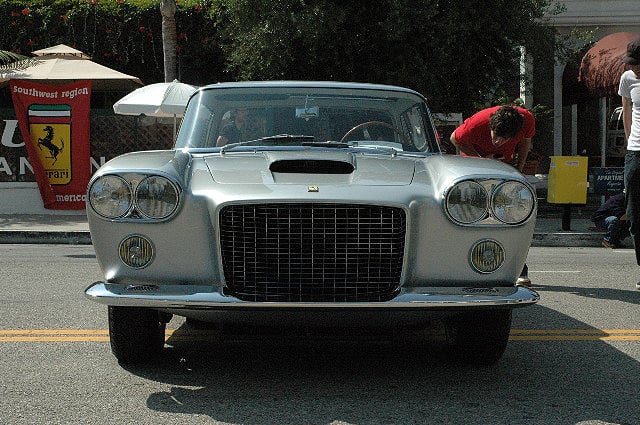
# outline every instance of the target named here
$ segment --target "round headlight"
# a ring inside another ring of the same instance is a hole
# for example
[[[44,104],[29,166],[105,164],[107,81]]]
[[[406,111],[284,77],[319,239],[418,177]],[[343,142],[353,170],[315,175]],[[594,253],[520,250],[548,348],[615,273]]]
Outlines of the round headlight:
[[[470,251],[470,262],[475,270],[481,273],[490,273],[495,271],[503,264],[505,257],[504,249],[499,243],[493,240],[484,240],[475,244]]]
[[[124,264],[133,268],[142,268],[147,266],[153,258],[153,247],[150,241],[144,237],[139,235],[132,235],[123,240],[120,244],[119,249],[119,255]]]
[[[453,220],[463,224],[468,224],[476,222],[482,219],[487,215],[488,205],[488,196],[486,191],[482,185],[474,181],[468,180],[456,184],[449,191],[446,198],[446,208],[449,215]]]
[[[98,178],[91,186],[89,193],[89,203],[93,210],[98,214],[104,217],[112,219],[122,217],[131,209],[132,193],[130,186],[123,178],[113,175],[106,175]]]
[[[523,222],[530,216],[533,211],[535,204],[534,196],[530,189],[523,183],[515,181],[507,181],[497,186],[493,192],[491,204],[493,215],[502,222],[508,224],[517,224]]]
[[[155,219],[162,219],[171,215],[177,207],[179,198],[177,187],[167,178],[159,176],[149,176],[142,180],[139,184],[136,190],[136,206],[138,211],[145,217]]]

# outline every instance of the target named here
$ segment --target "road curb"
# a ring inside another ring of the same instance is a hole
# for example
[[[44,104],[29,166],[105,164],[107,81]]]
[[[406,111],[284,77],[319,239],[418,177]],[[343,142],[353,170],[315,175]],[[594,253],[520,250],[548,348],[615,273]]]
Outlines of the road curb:
[[[534,233],[532,240],[531,247],[602,247],[602,241],[605,233],[593,232],[552,232],[542,233]],[[626,239],[619,248],[633,248],[633,244]]]
[[[0,230],[0,244],[65,244],[88,245],[92,244],[89,231],[48,231],[26,230]]]

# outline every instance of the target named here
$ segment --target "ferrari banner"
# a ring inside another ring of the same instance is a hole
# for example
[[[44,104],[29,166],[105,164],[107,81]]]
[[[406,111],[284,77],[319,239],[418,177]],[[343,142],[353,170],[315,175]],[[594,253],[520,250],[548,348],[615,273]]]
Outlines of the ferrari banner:
[[[90,107],[91,81],[81,81],[59,86],[42,85],[22,80],[11,80],[10,88],[17,120],[24,140],[30,162],[33,168],[45,208],[50,209],[76,210],[85,208],[86,188],[91,173],[90,158]]]

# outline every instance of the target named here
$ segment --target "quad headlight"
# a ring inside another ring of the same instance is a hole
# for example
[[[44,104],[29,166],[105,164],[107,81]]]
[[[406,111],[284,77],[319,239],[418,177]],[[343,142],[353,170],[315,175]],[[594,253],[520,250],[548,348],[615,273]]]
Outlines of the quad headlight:
[[[178,205],[178,191],[175,185],[169,179],[159,176],[149,176],[142,180],[138,185],[135,194],[135,204],[137,209],[143,216],[154,219],[162,219],[168,217],[174,212]]]
[[[488,224],[497,222],[511,225],[521,223],[527,220],[533,212],[535,207],[535,198],[533,192],[525,183],[513,180],[503,181],[495,179],[489,180],[466,180],[456,183],[447,193],[445,199],[445,208],[447,215],[455,222],[466,225],[482,222]]]
[[[130,185],[121,177],[113,175],[107,175],[99,178],[90,186],[88,199],[91,206],[96,213],[104,217],[112,219],[125,216],[130,210],[132,205],[133,195]]]
[[[145,176],[125,176],[129,178],[109,174],[99,177],[90,186],[88,196],[90,206],[96,213],[105,218],[110,219],[128,218],[135,219],[152,219],[159,220],[168,218],[176,211],[180,200],[180,192],[177,184],[165,177],[157,175]]]
[[[476,181],[466,180],[455,185],[448,193],[446,200],[446,209],[452,219],[463,224],[470,224],[478,221],[486,217],[489,197],[484,187]]]
[[[534,205],[534,196],[530,189],[522,183],[515,181],[507,181],[497,186],[492,193],[491,202],[491,209],[494,215],[499,221],[509,224],[517,224],[523,222],[531,215]]]

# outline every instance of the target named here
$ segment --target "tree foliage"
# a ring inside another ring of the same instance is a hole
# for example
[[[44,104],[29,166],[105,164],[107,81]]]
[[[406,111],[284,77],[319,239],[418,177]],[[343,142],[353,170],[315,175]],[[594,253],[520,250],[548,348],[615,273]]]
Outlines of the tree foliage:
[[[534,54],[541,49],[553,49],[553,33],[541,19],[549,5],[547,0],[469,0],[462,2],[447,0],[355,0],[348,2],[333,0],[218,0],[214,8],[229,74],[240,79],[320,79],[373,82],[408,86],[426,94],[434,110],[469,112],[475,105],[518,88],[520,46],[524,46]]]
[[[65,44],[87,53],[94,61],[114,69],[139,77],[146,83],[164,81],[164,61],[162,31],[162,16],[159,10],[160,0],[1,0],[0,5],[0,49],[28,56],[34,51],[59,44]],[[219,80],[222,70],[221,57],[215,43],[216,31],[209,19],[207,7],[210,2],[195,0],[180,0],[177,4],[175,19],[177,29],[175,51],[178,58],[178,70],[184,70],[187,75],[182,75],[178,72],[178,77],[195,84],[203,84]],[[188,61],[189,68],[181,67]]]
[[[27,57],[8,51],[0,50],[0,71],[8,71],[23,68],[34,62]]]
[[[554,31],[542,20],[551,0],[350,0],[179,0],[175,11],[177,76],[182,81],[200,85],[225,80],[291,79],[358,81],[400,85],[416,89],[427,96],[434,111],[471,113],[480,104],[485,104],[499,97],[518,97],[520,45],[534,55],[553,51]],[[94,61],[140,78],[146,83],[165,81],[162,21],[159,4],[168,0],[1,0],[0,5],[0,49],[29,56],[32,51],[63,43],[89,54]]]

